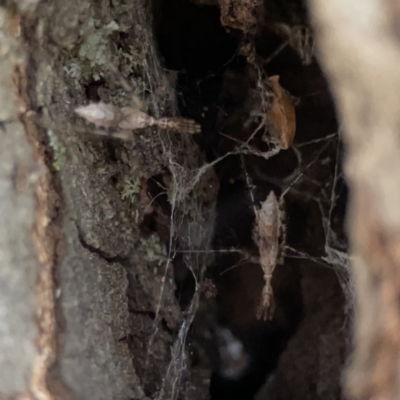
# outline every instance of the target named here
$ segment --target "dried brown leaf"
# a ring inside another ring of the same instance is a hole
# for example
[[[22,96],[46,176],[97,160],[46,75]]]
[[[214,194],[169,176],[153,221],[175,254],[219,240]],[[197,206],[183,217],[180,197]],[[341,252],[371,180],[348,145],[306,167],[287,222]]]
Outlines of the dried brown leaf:
[[[221,21],[222,25],[228,27],[241,30],[246,33],[252,29],[256,25],[257,21],[257,8],[263,3],[259,0],[218,0],[221,12]]]
[[[293,142],[296,130],[296,122],[295,109],[289,96],[285,92],[279,83],[279,76],[275,75],[270,77],[268,80],[271,85],[274,95],[272,103],[267,113],[267,118],[268,128],[271,135],[274,138],[278,141],[282,149],[286,149],[290,148]]]

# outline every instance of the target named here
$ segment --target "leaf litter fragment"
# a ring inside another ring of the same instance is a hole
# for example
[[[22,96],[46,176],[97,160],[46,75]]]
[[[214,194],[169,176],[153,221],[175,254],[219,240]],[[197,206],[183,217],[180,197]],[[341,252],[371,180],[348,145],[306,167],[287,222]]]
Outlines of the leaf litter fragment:
[[[279,82],[279,75],[275,75],[268,78],[268,80],[272,88],[274,95],[271,105],[267,113],[268,129],[272,137],[277,140],[281,148],[286,150],[286,149],[290,148],[293,142],[296,131],[296,119],[294,106],[289,96],[284,91]]]

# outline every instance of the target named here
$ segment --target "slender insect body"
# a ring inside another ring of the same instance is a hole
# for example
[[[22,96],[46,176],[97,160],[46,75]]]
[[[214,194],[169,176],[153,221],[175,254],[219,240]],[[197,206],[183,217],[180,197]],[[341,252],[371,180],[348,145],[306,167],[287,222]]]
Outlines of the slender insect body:
[[[256,211],[256,218],[253,230],[253,238],[259,249],[259,261],[263,270],[264,274],[265,285],[263,289],[261,302],[257,312],[257,319],[271,319],[275,308],[273,292],[271,282],[272,278],[272,274],[277,264],[281,262],[282,254],[282,242],[284,239],[284,214],[281,209],[282,205],[278,200],[272,190],[267,198],[262,204],[261,208]]]
[[[111,104],[108,104],[101,102],[97,103],[93,103],[86,106],[81,106],[75,109],[75,112],[89,122],[94,123],[96,126],[108,128],[117,126],[123,118],[122,112]]]
[[[156,120],[152,117],[140,110],[134,108],[128,107],[121,109],[124,117],[118,125],[118,128],[125,130],[133,130],[145,128],[156,124]]]
[[[178,117],[166,117],[158,119],[152,117],[137,107],[125,107],[121,109],[110,104],[99,102],[76,108],[75,112],[83,118],[99,127],[110,128],[118,128],[124,130],[132,130],[141,129],[155,125],[163,129],[186,134],[195,134],[201,132],[201,126],[191,119]]]

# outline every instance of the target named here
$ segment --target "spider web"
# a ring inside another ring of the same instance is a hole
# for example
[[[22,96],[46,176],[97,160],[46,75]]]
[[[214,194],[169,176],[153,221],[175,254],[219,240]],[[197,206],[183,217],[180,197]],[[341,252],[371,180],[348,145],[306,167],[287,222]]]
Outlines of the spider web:
[[[186,247],[185,264],[195,278],[196,288],[191,303],[183,315],[183,319],[171,350],[171,361],[168,367],[158,399],[167,398],[176,399],[182,388],[182,378],[187,369],[187,359],[185,347],[190,327],[194,319],[199,306],[201,284],[207,264],[207,254],[214,253],[209,242],[200,242],[196,240],[199,236],[199,232],[203,230],[211,237],[213,221],[208,221],[208,226],[204,226],[202,204],[189,204],[188,195],[195,187],[204,173],[227,157],[234,155],[240,155],[244,158],[248,155],[262,157],[267,159],[277,154],[280,150],[275,148],[267,152],[262,152],[250,147],[248,142],[240,144],[233,150],[223,155],[212,162],[197,168],[190,169],[176,162],[173,153],[165,135],[160,134],[159,138],[168,157],[170,170],[173,177],[172,213],[170,223],[170,241],[168,260],[165,270],[165,276],[177,251],[172,240],[184,222],[176,218],[175,210],[179,208],[195,208],[196,212],[190,232],[185,241]],[[299,167],[282,183],[287,184],[282,196],[287,196],[292,190],[301,195],[301,183],[308,180],[307,172],[319,159],[324,150],[330,145],[336,142],[337,150],[337,157],[335,161],[335,173],[330,182],[313,199],[318,205],[325,234],[325,255],[317,257],[292,248],[288,246],[287,250],[292,252],[287,257],[300,257],[314,262],[322,267],[333,268],[337,276],[342,289],[346,297],[346,320],[344,329],[349,329],[353,319],[353,309],[354,305],[352,276],[350,270],[350,260],[346,250],[346,244],[339,239],[332,227],[332,215],[338,196],[336,192],[338,182],[343,179],[340,164],[340,133],[334,133],[322,139],[300,144],[293,148],[298,158]],[[320,146],[311,161],[305,165],[301,157],[301,147],[316,144]],[[156,316],[154,324],[154,330],[149,342],[149,350],[156,334],[158,321]],[[164,286],[161,291],[156,315],[158,316],[162,304]],[[254,132],[255,135],[263,126],[263,121]],[[227,249],[226,251],[236,251]]]
[[[166,398],[177,399],[182,389],[182,379],[187,369],[186,342],[190,328],[198,310],[200,301],[201,287],[206,269],[210,262],[210,257],[213,253],[211,243],[215,214],[209,210],[204,210],[204,206],[199,199],[190,195],[203,176],[212,168],[227,157],[235,155],[255,154],[267,159],[276,154],[280,149],[274,148],[268,152],[260,152],[249,146],[250,139],[246,142],[241,144],[234,150],[223,155],[210,163],[206,163],[196,168],[188,168],[188,166],[177,161],[176,152],[171,141],[165,133],[159,132],[158,137],[163,148],[164,155],[168,160],[168,168],[172,175],[172,187],[170,224],[168,261],[165,266],[163,283],[161,287],[153,326],[153,330],[148,343],[148,359],[157,334],[160,321],[160,311],[163,305],[166,278],[178,250],[177,242],[174,238],[179,237],[181,246],[185,249],[183,257],[186,268],[191,272],[195,282],[195,290],[191,302],[183,313],[181,322],[171,350],[171,360],[166,371],[161,389],[156,399]],[[178,210],[191,210],[189,219],[185,212],[181,214]],[[254,133],[255,134],[265,125],[263,120]]]
[[[193,145],[191,137],[181,136],[182,149],[176,147],[176,141],[172,139],[174,134],[169,134],[158,130],[157,138],[162,147],[163,156],[167,161],[167,166],[172,178],[170,201],[171,205],[171,213],[169,219],[169,239],[167,260],[164,266],[164,279],[162,279],[151,333],[147,346],[146,369],[153,354],[153,347],[159,330],[161,319],[161,311],[164,305],[167,277],[173,267],[173,262],[178,252],[183,254],[183,262],[194,278],[195,289],[190,303],[182,313],[182,317],[171,348],[170,361],[164,375],[159,393],[154,397],[160,400],[166,398],[175,400],[185,388],[185,376],[188,370],[188,362],[186,344],[190,328],[199,308],[201,287],[206,269],[214,252],[211,245],[215,215],[214,207],[205,206],[201,198],[193,194],[204,176],[216,165],[230,156],[239,155],[244,159],[249,156],[267,159],[278,155],[280,148],[272,145],[268,151],[258,150],[252,143],[253,139],[265,129],[265,119],[268,96],[264,93],[261,97],[263,102],[260,111],[250,117],[258,119],[258,124],[247,141],[242,142],[223,134],[236,143],[234,149],[225,153],[208,163],[199,157],[198,166],[181,157],[180,151],[187,145]],[[346,244],[337,234],[333,226],[333,215],[339,195],[337,191],[339,185],[343,180],[341,169],[341,133],[337,132],[311,141],[294,145],[293,150],[297,158],[297,168],[289,175],[278,182],[271,177],[264,177],[281,186],[283,197],[290,196],[307,197],[318,205],[325,237],[324,255],[315,256],[287,245],[287,257],[308,259],[323,267],[333,268],[337,274],[339,282],[346,297],[346,329],[350,326],[353,316],[353,284]],[[165,73],[160,66],[155,50],[151,44],[146,51],[146,61],[143,78],[150,94],[150,106],[155,118],[163,117],[171,99],[157,96],[157,88],[165,85]],[[328,147],[336,144],[336,152],[334,174],[324,186],[315,181],[308,173],[321,160],[321,156]],[[315,148],[312,156],[304,160],[303,149],[309,146]],[[139,20],[147,26],[146,15],[138,8]],[[304,190],[304,186],[310,184],[318,188],[310,193]],[[247,181],[251,195],[251,182]],[[251,201],[254,207],[254,196]],[[236,251],[228,249],[220,251]]]
[[[341,138],[339,132],[328,135],[324,138],[296,145],[293,149],[298,159],[298,168],[283,181],[283,198],[294,191],[297,195],[301,195],[301,183],[308,180],[307,172],[319,160],[321,155],[328,146],[336,143],[337,148],[334,175],[324,188],[320,188],[320,193],[313,198],[320,210],[322,223],[325,234],[325,256],[313,256],[286,245],[287,257],[308,259],[324,268],[332,268],[335,272],[346,299],[345,322],[343,329],[349,330],[353,320],[354,296],[354,286],[350,266],[350,259],[346,250],[346,244],[338,236],[332,226],[332,215],[338,198],[337,189],[339,181],[343,181],[340,162],[341,151]],[[201,204],[196,204],[196,214],[199,222],[193,221],[193,228],[187,237],[185,249],[185,263],[195,279],[196,287],[191,303],[184,313],[182,322],[171,351],[171,361],[165,375],[164,384],[162,390],[157,398],[160,399],[167,394],[174,400],[178,397],[182,382],[182,377],[187,368],[187,362],[185,346],[190,327],[194,319],[199,306],[201,282],[204,278],[204,273],[209,262],[206,255],[216,253],[211,248],[210,242],[204,242],[200,243],[192,238],[197,238],[200,230],[204,230],[212,234],[212,221],[208,222],[209,226],[201,226],[203,210]],[[275,148],[267,152],[261,152],[249,147],[247,142],[238,145],[236,149],[227,153],[213,161],[195,169],[189,169],[175,162],[164,135],[159,136],[169,158],[169,165],[174,181],[174,191],[172,199],[173,209],[171,220],[170,238],[174,236],[183,222],[176,219],[174,213],[177,208],[194,207],[187,203],[187,195],[194,188],[205,171],[230,156],[237,155],[244,157],[248,155],[262,157],[267,159],[276,155],[280,151]],[[301,158],[301,148],[308,145],[319,145],[320,147],[315,153],[313,159],[308,163],[304,165]],[[166,273],[177,250],[170,241],[169,261],[166,266]],[[216,252],[240,252],[240,249],[223,249]],[[157,312],[157,316],[163,301],[161,292]],[[153,335],[149,342],[150,346],[157,330],[155,326]],[[251,182],[247,182],[251,194]],[[229,270],[241,264],[233,265]],[[254,206],[254,196],[251,202]]]

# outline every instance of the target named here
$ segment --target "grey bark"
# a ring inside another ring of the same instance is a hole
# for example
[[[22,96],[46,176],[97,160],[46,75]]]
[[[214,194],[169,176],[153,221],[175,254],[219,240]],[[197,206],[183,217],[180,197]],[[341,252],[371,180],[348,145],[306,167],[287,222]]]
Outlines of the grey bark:
[[[400,79],[398,66],[400,61],[399,24],[399,8],[396,2],[388,0],[347,1],[341,0],[330,2],[314,0],[309,2],[312,11],[319,48],[319,54],[335,96],[347,146],[346,172],[351,188],[351,210],[348,224],[351,236],[353,269],[355,274],[357,305],[354,345],[355,349],[347,380],[348,393],[359,399],[399,399],[399,335],[400,323],[398,303],[400,258],[399,254],[400,212],[400,193],[397,183],[400,177],[400,161],[399,120],[400,98],[398,90]]]
[[[22,62],[17,43],[5,34],[9,26],[6,10],[0,9],[1,42],[0,61],[0,133],[1,137],[0,156],[0,215],[1,219],[0,240],[0,334],[0,396],[22,391],[28,384],[32,371],[34,359],[37,353],[34,343],[36,332],[34,320],[35,310],[35,296],[33,291],[35,283],[35,271],[37,267],[34,245],[31,235],[31,228],[34,222],[35,205],[34,196],[34,185],[37,180],[39,171],[33,157],[31,146],[27,142],[24,127],[17,119],[16,104],[10,100],[10,78],[14,62]]]
[[[68,2],[56,0],[49,2],[22,1],[0,8],[1,36],[0,80],[1,146],[0,184],[1,190],[0,269],[0,399],[143,399],[158,393],[168,396],[177,389],[169,386],[183,375],[190,376],[190,367],[180,370],[169,369],[175,332],[183,318],[174,295],[175,286],[165,250],[170,230],[168,216],[157,210],[157,232],[143,237],[140,228],[145,216],[144,195],[137,190],[148,179],[165,171],[180,166],[179,174],[197,168],[204,162],[197,146],[191,137],[151,130],[134,133],[129,143],[105,141],[74,114],[74,108],[87,102],[85,87],[95,84],[100,76],[106,83],[99,90],[99,97],[118,106],[130,105],[132,94],[115,71],[120,67],[122,76],[133,72],[132,90],[140,97],[145,84],[152,94],[150,103],[156,116],[175,113],[174,96],[170,83],[158,62],[145,9],[141,3],[73,1]],[[215,195],[218,187],[211,171],[191,180],[193,187],[174,200],[176,223],[174,234],[176,240],[194,237],[186,245],[206,249],[211,236]],[[208,381],[194,377],[191,383],[182,386],[187,398],[204,398]],[[126,33],[129,39],[120,50],[114,45],[120,33]],[[193,226],[192,221],[199,217],[200,212],[205,226]],[[172,381],[162,381],[168,375]]]

